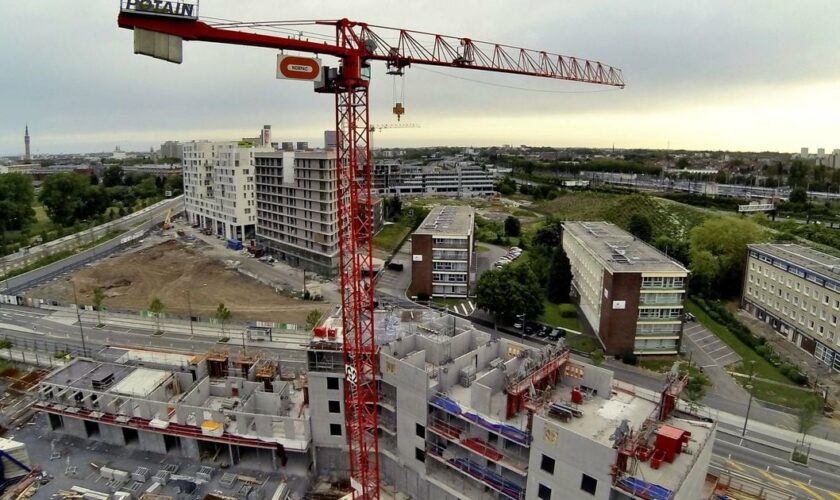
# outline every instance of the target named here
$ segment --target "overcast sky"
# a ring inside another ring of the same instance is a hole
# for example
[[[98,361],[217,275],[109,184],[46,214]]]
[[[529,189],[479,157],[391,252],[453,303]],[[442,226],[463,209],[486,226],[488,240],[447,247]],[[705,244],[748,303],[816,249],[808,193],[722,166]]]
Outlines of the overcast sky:
[[[738,0],[671,1],[461,0],[385,1],[281,0],[202,0],[200,15],[239,20],[350,19],[376,24],[449,34],[590,58],[621,68],[627,83],[625,90],[546,79],[439,68],[409,67],[404,83],[405,122],[417,123],[422,128],[376,132],[375,146],[469,145],[518,144],[559,146],[624,147],[796,151],[801,147],[840,149],[840,1]],[[177,65],[133,54],[131,32],[117,28],[118,0],[4,0],[0,27],[0,155],[21,155],[24,124],[29,123],[34,154],[158,147],[163,140],[230,139],[255,135],[263,124],[273,124],[275,140],[307,140],[321,146],[323,130],[333,128],[333,99],[313,92],[310,83],[275,80],[275,50],[185,42],[183,64]],[[373,63],[371,122],[392,123],[393,83],[382,63]]]

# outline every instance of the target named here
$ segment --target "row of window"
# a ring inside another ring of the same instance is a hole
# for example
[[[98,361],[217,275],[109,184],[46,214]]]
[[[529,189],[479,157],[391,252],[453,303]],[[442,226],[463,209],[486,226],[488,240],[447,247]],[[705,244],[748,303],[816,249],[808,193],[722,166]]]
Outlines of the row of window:
[[[800,293],[806,297],[812,298],[826,306],[830,305],[835,309],[840,310],[840,297],[832,298],[832,294],[828,293],[821,294],[817,286],[812,287],[807,284],[803,286],[799,280],[793,280],[788,276],[785,280],[781,274],[776,280],[776,273],[772,271],[769,274],[769,279],[762,279],[761,275],[767,277],[768,273],[766,269],[762,270],[763,266],[758,265],[757,272],[748,274],[748,282],[753,283],[765,290],[768,290],[768,285],[770,293],[775,293],[782,297],[783,287]],[[787,291],[786,296],[786,300],[790,299],[791,294]],[[751,268],[756,267],[753,261]],[[778,286],[774,283],[778,282]]]
[[[642,288],[655,288],[678,289],[684,288],[684,277],[642,277]]]

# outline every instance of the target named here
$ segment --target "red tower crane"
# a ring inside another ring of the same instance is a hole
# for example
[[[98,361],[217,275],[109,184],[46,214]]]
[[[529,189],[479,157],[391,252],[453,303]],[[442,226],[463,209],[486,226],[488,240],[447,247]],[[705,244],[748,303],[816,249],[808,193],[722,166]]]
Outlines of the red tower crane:
[[[333,56],[340,60],[339,68],[323,68],[321,84],[316,84],[316,91],[335,94],[336,149],[337,153],[339,265],[345,364],[345,419],[349,452],[349,469],[355,498],[379,499],[379,474],[377,433],[376,346],[374,334],[374,286],[363,279],[364,272],[372,268],[372,229],[370,131],[368,101],[371,61],[385,61],[389,74],[402,75],[406,67],[417,64],[497,72],[590,83],[624,88],[621,70],[594,61],[464,38],[380,26],[347,20],[279,22],[204,22],[198,19],[198,6],[183,2],[164,2],[157,0],[123,0],[117,25],[135,31],[135,52],[181,63],[181,41],[200,41],[250,46]],[[315,37],[315,42],[303,36],[318,28],[333,30],[328,39]]]

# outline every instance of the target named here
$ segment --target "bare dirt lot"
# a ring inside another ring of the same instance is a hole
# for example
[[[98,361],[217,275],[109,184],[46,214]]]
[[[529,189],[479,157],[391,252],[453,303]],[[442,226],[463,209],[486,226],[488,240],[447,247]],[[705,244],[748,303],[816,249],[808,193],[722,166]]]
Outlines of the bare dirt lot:
[[[306,302],[278,294],[272,288],[224,267],[222,262],[207,257],[196,248],[190,248],[175,240],[169,240],[157,245],[113,258],[101,260],[93,266],[79,270],[70,277],[76,284],[80,304],[93,304],[93,289],[100,287],[105,293],[104,307],[125,310],[146,310],[154,297],[158,297],[165,306],[164,313],[188,314],[187,289],[193,316],[212,317],[219,303],[223,302],[237,320],[257,320],[304,324],[306,315],[313,310],[325,311],[329,306],[323,303]],[[73,288],[69,281],[62,279],[41,286],[27,292],[26,296],[51,299],[66,303],[73,303]]]

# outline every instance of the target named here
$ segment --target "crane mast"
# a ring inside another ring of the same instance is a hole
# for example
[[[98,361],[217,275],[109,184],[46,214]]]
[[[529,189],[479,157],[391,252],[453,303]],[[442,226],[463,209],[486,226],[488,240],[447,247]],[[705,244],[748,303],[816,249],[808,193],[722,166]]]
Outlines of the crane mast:
[[[135,52],[180,63],[182,41],[200,41],[297,51],[337,57],[341,63],[337,71],[324,68],[324,82],[315,88],[319,93],[334,93],[335,105],[337,196],[339,248],[339,270],[343,331],[345,423],[349,452],[349,471],[355,498],[378,500],[380,495],[377,425],[376,345],[374,327],[374,283],[363,278],[372,268],[372,194],[369,107],[370,61],[385,61],[390,74],[400,74],[412,64],[419,64],[515,74],[597,84],[624,88],[621,70],[594,61],[463,38],[379,26],[342,19],[333,21],[204,23],[198,19],[198,6],[183,2],[167,2],[163,11],[151,0],[122,0],[118,26],[135,31]],[[287,31],[293,26],[334,28],[334,41],[310,41]],[[150,33],[161,38],[143,42],[143,36]],[[271,35],[244,30],[273,30]],[[289,32],[286,36],[277,36],[278,30]],[[385,40],[398,40],[393,45]]]

